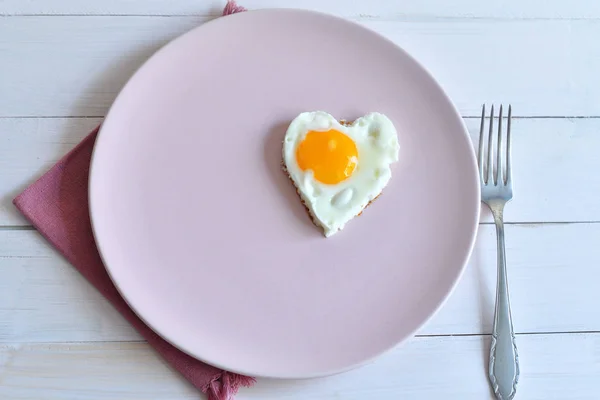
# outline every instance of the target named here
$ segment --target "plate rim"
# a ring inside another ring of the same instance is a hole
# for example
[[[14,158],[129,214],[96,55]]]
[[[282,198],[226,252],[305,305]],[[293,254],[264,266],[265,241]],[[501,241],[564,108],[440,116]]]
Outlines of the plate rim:
[[[414,337],[416,333],[432,319],[446,303],[455,290],[464,275],[468,263],[471,258],[475,245],[479,228],[481,208],[481,189],[478,172],[474,181],[475,189],[475,201],[477,205],[473,211],[474,226],[471,226],[469,244],[464,255],[459,271],[448,290],[435,308],[415,329],[396,341],[390,346],[375,354],[356,363],[334,370],[321,371],[309,374],[263,374],[236,368],[232,366],[222,364],[218,361],[205,358],[165,335],[160,328],[151,323],[138,311],[119,284],[106,258],[95,222],[94,212],[96,208],[93,194],[96,180],[94,172],[98,169],[98,148],[103,136],[102,132],[106,122],[123,94],[137,75],[146,68],[169,47],[186,37],[211,24],[222,23],[224,18],[230,21],[256,13],[302,13],[322,18],[327,18],[353,26],[377,37],[391,45],[425,74],[448,105],[452,114],[458,121],[463,135],[468,142],[472,143],[466,124],[456,106],[445,90],[425,65],[424,65],[403,48],[382,34],[356,22],[343,17],[323,12],[297,8],[267,8],[253,10],[217,17],[205,22],[172,39],[160,47],[133,72],[122,87],[109,108],[99,128],[92,152],[88,177],[88,193],[89,215],[92,233],[100,258],[111,281],[126,304],[142,322],[162,339],[177,349],[197,360],[216,368],[242,375],[271,379],[310,379],[340,374],[360,367],[370,363],[393,350],[403,345]],[[478,166],[474,146],[469,152],[471,167],[477,172]]]

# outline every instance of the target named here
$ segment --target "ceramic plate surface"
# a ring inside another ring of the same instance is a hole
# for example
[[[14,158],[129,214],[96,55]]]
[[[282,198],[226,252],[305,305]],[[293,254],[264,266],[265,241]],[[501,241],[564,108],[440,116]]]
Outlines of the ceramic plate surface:
[[[343,371],[366,362],[411,336],[438,308],[454,287],[470,254],[476,232],[480,205],[477,172],[472,146],[458,112],[431,76],[411,57],[388,40],[356,24],[319,13],[294,10],[262,10],[232,15],[211,21],[173,41],[150,59],[132,78],[115,101],[97,139],[90,177],[91,218],[98,247],[114,283],[138,315],[161,336],[192,356],[219,367],[251,375],[283,378],[314,377]],[[399,131],[400,161],[393,165],[391,182],[374,204],[341,232],[328,239],[311,222],[281,166],[282,139],[289,122],[302,111],[322,110],[349,121],[374,110],[386,114]]]

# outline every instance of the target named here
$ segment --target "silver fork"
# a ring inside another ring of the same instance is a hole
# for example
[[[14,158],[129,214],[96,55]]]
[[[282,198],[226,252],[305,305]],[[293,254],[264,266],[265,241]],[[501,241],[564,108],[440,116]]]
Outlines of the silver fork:
[[[478,162],[481,182],[481,199],[490,209],[493,215],[496,227],[497,239],[497,265],[498,269],[497,280],[495,312],[491,343],[489,367],[489,378],[497,400],[510,400],[514,398],[519,377],[519,364],[516,344],[512,321],[509,299],[505,253],[503,214],[505,204],[512,199],[511,142],[511,108],[509,104],[506,134],[506,148],[503,155],[502,146],[502,129],[503,109],[500,105],[497,134],[494,130],[494,108],[492,104],[490,115],[487,146],[485,145],[485,122],[486,110],[483,104],[481,119]],[[484,153],[487,147],[487,161]],[[494,152],[494,141],[497,145]]]

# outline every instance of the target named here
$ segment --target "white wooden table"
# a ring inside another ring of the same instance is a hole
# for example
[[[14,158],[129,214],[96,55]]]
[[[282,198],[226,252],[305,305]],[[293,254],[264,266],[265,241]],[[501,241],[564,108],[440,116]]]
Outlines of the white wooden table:
[[[507,254],[514,323],[519,347],[522,373],[517,399],[599,399],[600,357],[600,65],[600,2],[593,0],[417,0],[245,0],[241,3],[250,8],[281,6],[308,8],[338,14],[366,25],[399,43],[429,68],[456,102],[474,138],[478,128],[478,116],[482,102],[511,103],[518,118],[514,121],[515,200],[507,207]],[[108,399],[198,399],[199,394],[155,354],[97,292],[35,232],[11,205],[11,199],[62,156],[99,122],[128,76],[157,48],[178,35],[219,14],[223,0],[0,0],[0,399],[63,400]],[[489,214],[485,211],[474,255],[458,288],[438,315],[411,341],[368,366],[336,377],[307,381],[259,381],[254,388],[241,390],[239,399],[318,400],[491,399],[486,370],[495,290],[495,237]]]

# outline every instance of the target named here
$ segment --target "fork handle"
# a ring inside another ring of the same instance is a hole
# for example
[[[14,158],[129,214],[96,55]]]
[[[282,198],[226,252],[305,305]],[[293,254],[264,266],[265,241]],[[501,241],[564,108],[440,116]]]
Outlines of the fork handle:
[[[519,368],[518,355],[512,321],[508,290],[505,250],[503,215],[503,205],[498,207],[491,207],[496,227],[497,239],[497,263],[498,270],[496,296],[495,312],[491,344],[489,367],[489,377],[497,400],[510,400],[514,398],[519,377]]]

